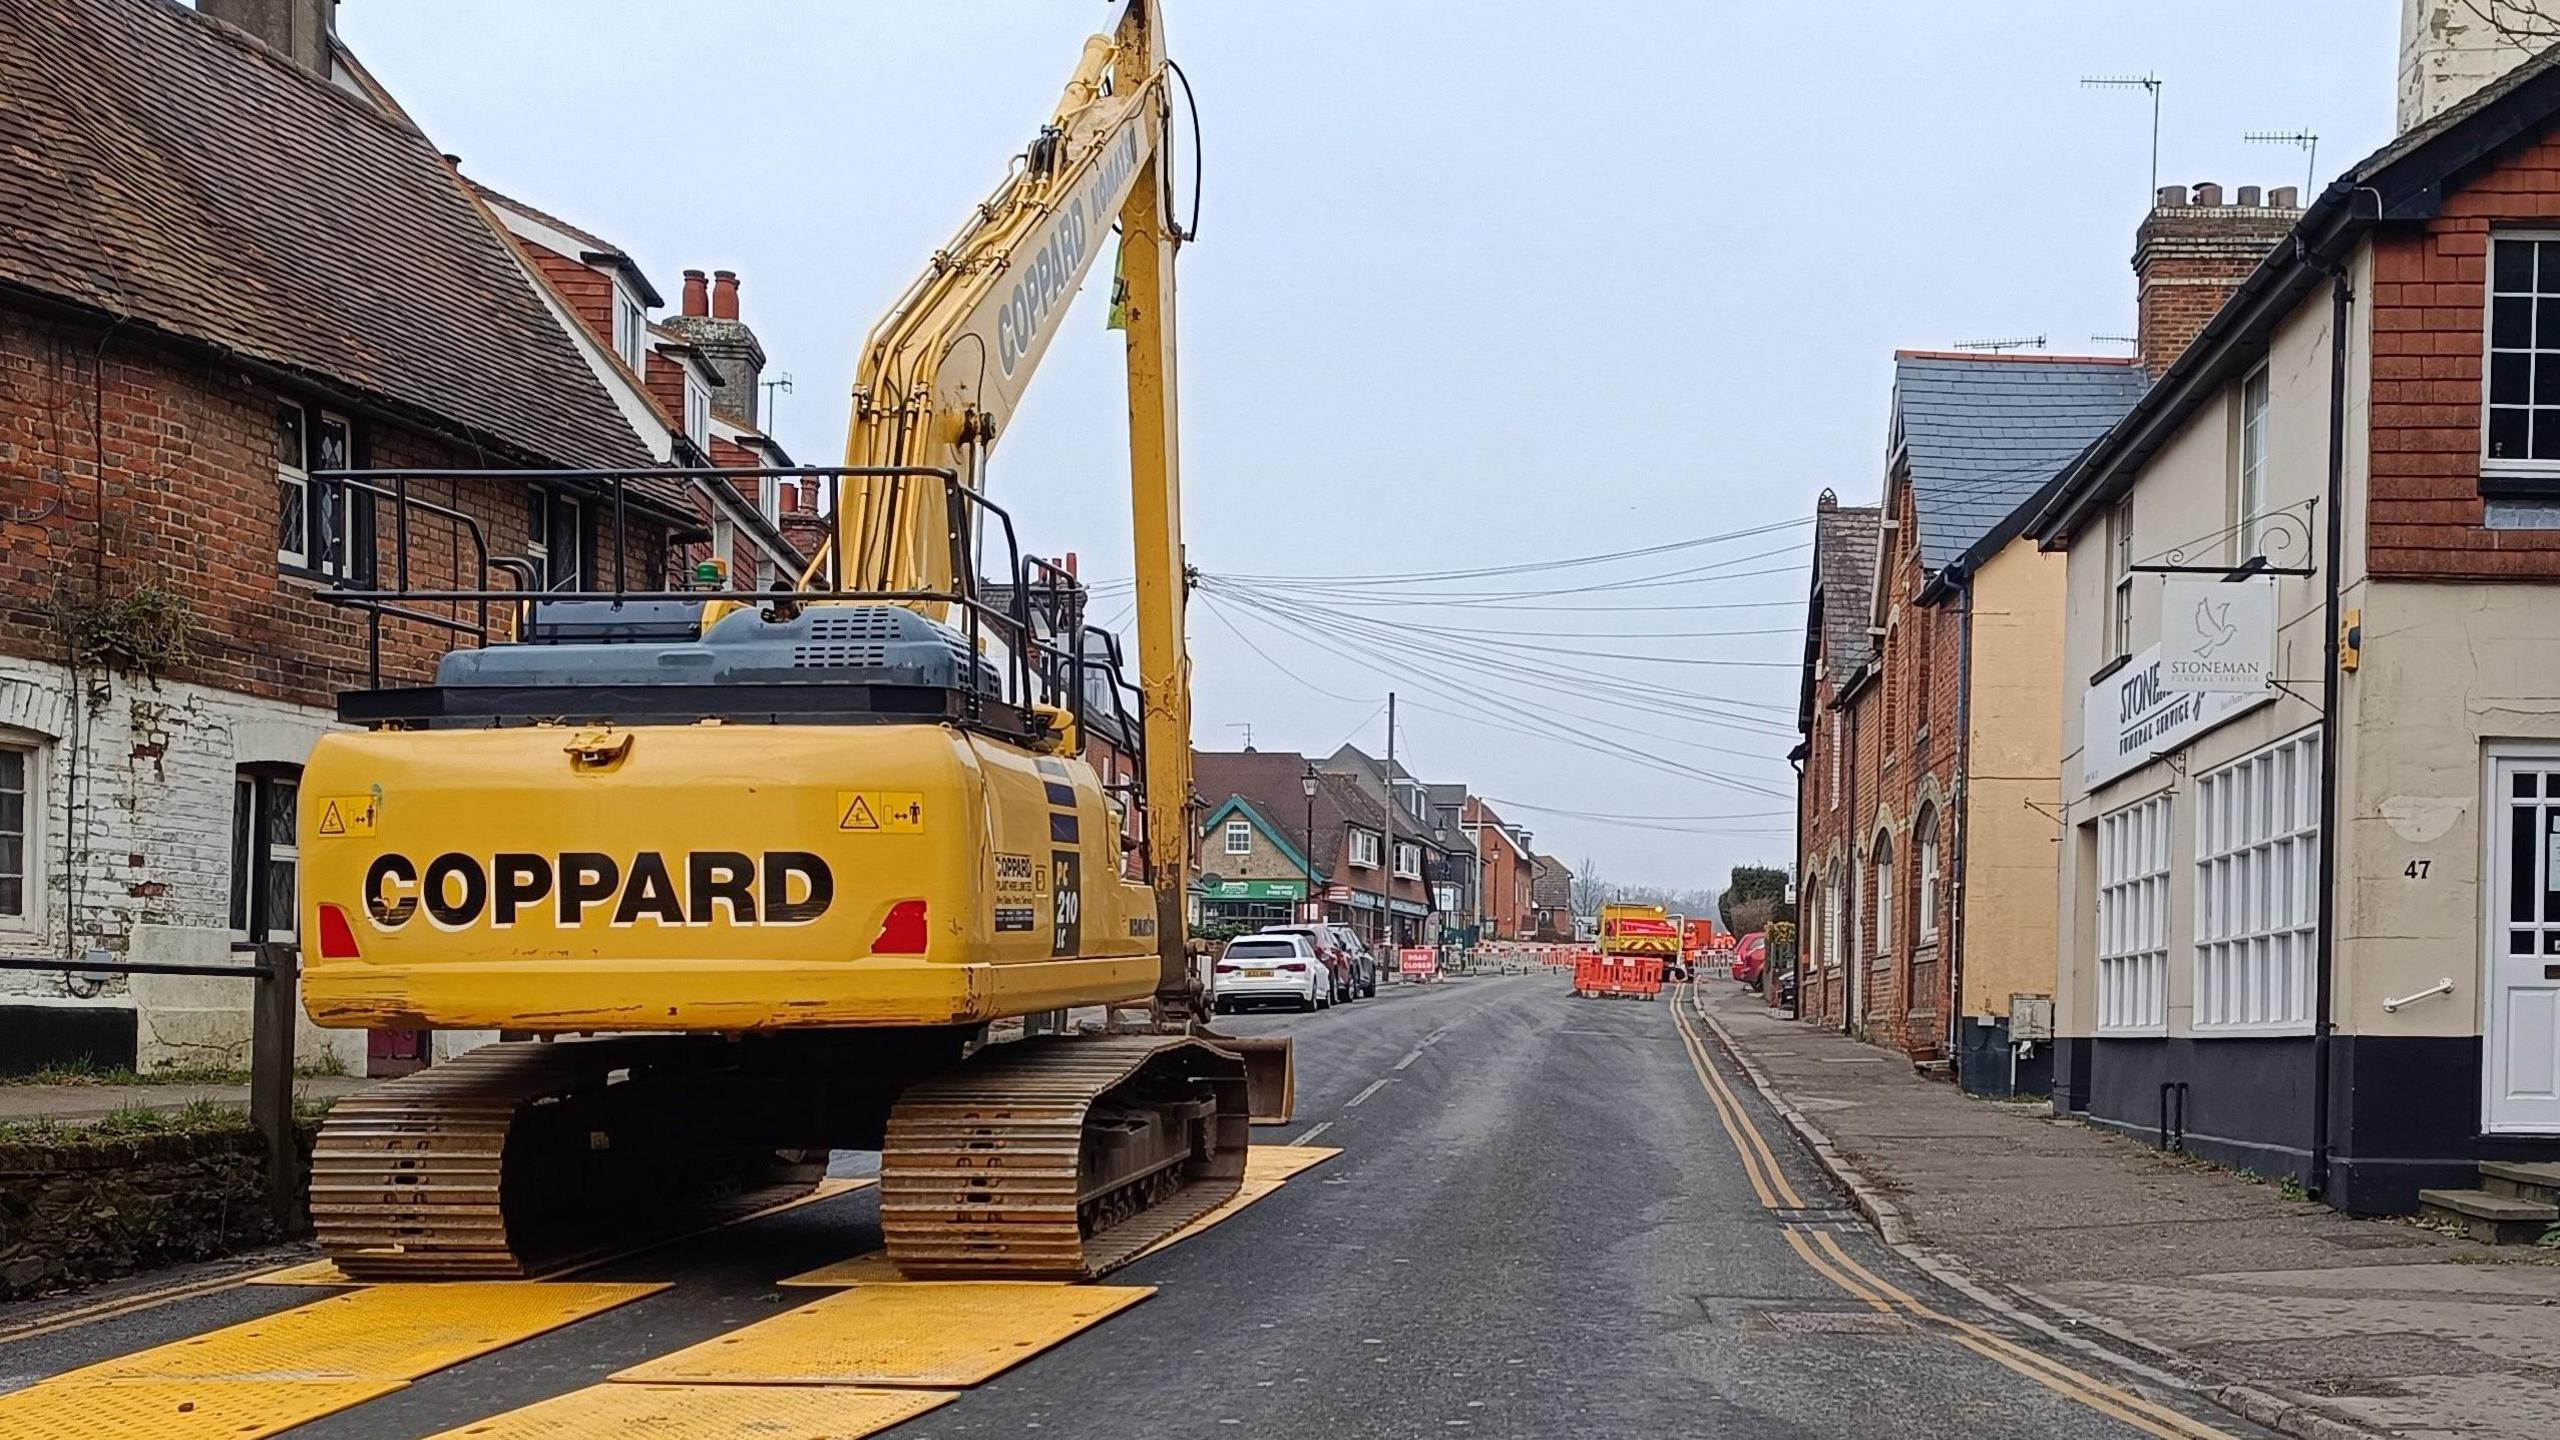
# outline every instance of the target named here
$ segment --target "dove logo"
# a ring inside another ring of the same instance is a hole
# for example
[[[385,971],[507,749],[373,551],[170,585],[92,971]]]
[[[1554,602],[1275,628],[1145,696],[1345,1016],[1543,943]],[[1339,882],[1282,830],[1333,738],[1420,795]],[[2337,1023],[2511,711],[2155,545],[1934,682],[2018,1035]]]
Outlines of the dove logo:
[[[2195,693],[2257,693],[2267,690],[2273,649],[2274,594],[2271,580],[2236,582],[2177,580],[2164,584],[2160,685],[2164,690]]]

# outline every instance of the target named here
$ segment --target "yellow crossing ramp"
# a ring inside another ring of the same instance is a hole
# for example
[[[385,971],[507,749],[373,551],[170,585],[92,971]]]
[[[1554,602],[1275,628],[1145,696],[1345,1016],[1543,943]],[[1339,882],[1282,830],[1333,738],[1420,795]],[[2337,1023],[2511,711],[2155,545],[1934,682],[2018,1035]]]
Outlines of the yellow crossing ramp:
[[[1152,1254],[1213,1227],[1278,1189],[1290,1177],[1340,1154],[1339,1147],[1256,1145],[1248,1151],[1245,1175],[1238,1194],[1139,1253]],[[906,1283],[883,1250],[875,1250],[786,1278],[778,1283],[785,1286],[834,1288],[858,1285]]]
[[[262,1381],[76,1379],[61,1376],[0,1397],[0,1440],[259,1440],[406,1387],[400,1380]]]
[[[917,1282],[841,1289],[806,1305],[613,1375],[616,1382],[765,1386],[786,1385],[965,1388],[982,1382],[1155,1293],[1153,1287],[1015,1282]]]
[[[1292,1145],[1258,1145],[1248,1149],[1245,1176],[1246,1181],[1265,1180],[1278,1183],[1341,1154],[1339,1147]]]
[[[272,1382],[411,1380],[663,1290],[664,1284],[529,1284],[517,1282],[447,1282],[372,1286],[93,1365],[48,1382],[208,1380]]]
[[[752,1437],[756,1440],[858,1440],[937,1408],[958,1397],[956,1391],[815,1386],[666,1385],[613,1383],[594,1386],[440,1433],[428,1440],[719,1440],[723,1437]]]
[[[878,1185],[875,1177],[833,1177],[822,1180],[807,1194],[699,1229],[656,1238],[624,1250],[582,1258],[548,1273],[547,1279],[564,1277],[665,1247],[726,1226],[744,1224]],[[333,1261],[322,1259],[248,1276],[247,1283],[292,1286],[347,1287],[364,1283],[347,1276]]]

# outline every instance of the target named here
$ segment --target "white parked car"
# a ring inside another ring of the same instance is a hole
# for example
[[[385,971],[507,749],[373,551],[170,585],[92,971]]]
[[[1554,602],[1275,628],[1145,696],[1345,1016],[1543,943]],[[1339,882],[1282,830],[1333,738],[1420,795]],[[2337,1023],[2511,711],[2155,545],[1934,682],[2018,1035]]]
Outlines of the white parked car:
[[[1213,1008],[1220,1014],[1258,1005],[1286,1005],[1302,1011],[1325,1009],[1333,1000],[1332,976],[1308,936],[1293,934],[1255,934],[1231,939],[1215,965],[1212,981]]]

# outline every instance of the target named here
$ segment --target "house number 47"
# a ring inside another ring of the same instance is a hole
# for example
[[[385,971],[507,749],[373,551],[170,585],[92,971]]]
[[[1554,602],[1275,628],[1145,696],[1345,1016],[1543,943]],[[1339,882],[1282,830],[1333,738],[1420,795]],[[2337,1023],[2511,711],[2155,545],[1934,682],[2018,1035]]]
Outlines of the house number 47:
[[[2424,880],[2428,878],[2431,864],[2430,859],[2413,859],[2408,861],[2404,871],[2405,878]]]

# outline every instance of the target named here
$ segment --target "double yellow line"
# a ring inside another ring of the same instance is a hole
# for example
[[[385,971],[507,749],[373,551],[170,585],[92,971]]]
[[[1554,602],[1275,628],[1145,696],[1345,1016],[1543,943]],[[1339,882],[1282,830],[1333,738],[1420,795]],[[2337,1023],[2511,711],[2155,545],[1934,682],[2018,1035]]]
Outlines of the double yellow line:
[[[1975,1324],[1942,1313],[1857,1262],[1831,1233],[1789,1222],[1782,1230],[1783,1238],[1808,1267],[1878,1313],[1911,1319],[1938,1331],[1957,1344],[2063,1396],[2162,1440],[2234,1440],[2229,1434],[2042,1355]],[[1686,987],[1674,996],[1674,1025],[1763,1207],[1773,1211],[1807,1208],[1778,1165],[1770,1147],[1729,1085],[1709,1061],[1704,1043],[1681,1010],[1692,998]]]

